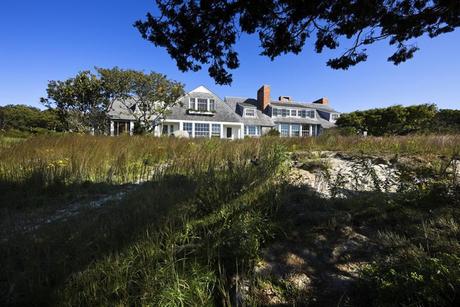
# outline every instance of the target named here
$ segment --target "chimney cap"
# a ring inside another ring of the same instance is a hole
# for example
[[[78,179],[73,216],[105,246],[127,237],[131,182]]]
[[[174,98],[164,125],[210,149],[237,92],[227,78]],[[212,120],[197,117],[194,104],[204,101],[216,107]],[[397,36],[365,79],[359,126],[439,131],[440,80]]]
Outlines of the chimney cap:
[[[279,100],[280,102],[284,102],[291,101],[292,99],[292,97],[290,96],[279,96]]]

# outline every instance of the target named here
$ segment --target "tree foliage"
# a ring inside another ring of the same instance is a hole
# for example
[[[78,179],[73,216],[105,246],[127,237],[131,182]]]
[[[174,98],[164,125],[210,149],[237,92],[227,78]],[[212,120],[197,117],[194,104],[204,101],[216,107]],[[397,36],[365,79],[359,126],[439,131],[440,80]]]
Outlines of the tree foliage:
[[[43,110],[34,107],[23,105],[7,105],[0,108],[0,130],[8,131],[9,130],[16,130],[36,133],[45,130],[62,131],[63,127],[59,119],[57,111],[53,109]]]
[[[48,107],[53,107],[57,110],[61,120],[64,124],[66,130],[78,132],[88,132],[103,133],[107,131],[107,113],[112,105],[117,101],[124,105],[127,111],[131,113],[137,122],[137,126],[147,130],[153,127],[152,123],[156,123],[165,116],[169,108],[174,105],[179,97],[184,93],[182,84],[175,81],[168,80],[165,75],[152,72],[148,73],[134,70],[126,70],[115,67],[110,69],[96,68],[96,74],[89,71],[80,72],[74,77],[61,81],[49,81],[46,98],[41,98],[41,102]]]
[[[242,33],[252,34],[257,33],[263,50],[261,54],[273,59],[284,53],[300,53],[309,37],[315,37],[315,52],[320,53],[325,49],[337,49],[343,41],[347,41],[348,45],[343,53],[327,62],[327,65],[335,69],[346,69],[367,59],[366,46],[382,40],[388,40],[390,45],[395,46],[395,52],[387,59],[397,65],[411,58],[419,48],[411,41],[425,34],[432,38],[451,31],[460,26],[460,0],[313,0],[309,1],[275,0],[271,1],[263,0],[242,1],[238,0],[206,1],[186,0],[156,0],[160,13],[157,17],[148,12],[145,20],[139,20],[134,24],[143,37],[158,46],[164,47],[176,62],[179,69],[183,71],[198,71],[203,64],[209,64],[208,72],[218,84],[230,84],[233,76],[227,71],[239,67],[238,54],[233,47]]]
[[[48,107],[55,107],[58,111],[62,121],[65,125],[67,130],[78,132],[87,132],[91,130],[97,133],[103,133],[106,129],[106,119],[105,115],[108,105],[108,101],[104,95],[102,88],[102,84],[98,77],[89,71],[78,72],[76,76],[63,81],[49,81],[47,92],[47,98],[41,98],[41,102]]]
[[[434,104],[424,104],[406,107],[399,105],[393,106],[386,108],[379,108],[362,111],[357,111],[342,115],[336,122],[337,126],[342,129],[353,129],[357,132],[367,131],[369,134],[377,136],[388,135],[403,135],[415,132],[460,132],[460,110],[438,110]]]
[[[97,68],[105,97],[109,99],[110,103],[119,102],[132,114],[136,121],[136,125],[140,132],[152,130],[167,114],[169,109],[177,103],[178,98],[184,94],[183,84],[168,79],[165,75],[153,72],[148,73],[128,69],[126,70],[116,67],[111,69]]]

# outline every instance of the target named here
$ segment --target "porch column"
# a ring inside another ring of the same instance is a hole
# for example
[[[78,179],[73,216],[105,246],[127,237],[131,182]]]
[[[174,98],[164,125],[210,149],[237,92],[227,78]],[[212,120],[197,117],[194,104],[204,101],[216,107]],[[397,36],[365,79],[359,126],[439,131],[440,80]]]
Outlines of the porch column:
[[[208,134],[209,138],[212,138],[212,128],[213,124],[211,123],[207,124],[209,125],[209,133]],[[209,98],[208,100],[208,107],[209,105]]]
[[[223,139],[224,137],[224,127],[222,123],[220,125],[220,138]]]
[[[114,121],[111,120],[110,123],[110,135],[113,136],[114,136],[115,132],[114,125]]]
[[[132,135],[133,135],[134,129],[134,123],[135,122],[131,121],[129,123],[129,134]]]
[[[192,138],[195,138],[195,123],[192,122]]]
[[[309,126],[309,136],[312,136],[313,134],[313,129],[311,123]]]
[[[183,131],[183,123],[181,120],[179,123],[179,130],[182,131]]]

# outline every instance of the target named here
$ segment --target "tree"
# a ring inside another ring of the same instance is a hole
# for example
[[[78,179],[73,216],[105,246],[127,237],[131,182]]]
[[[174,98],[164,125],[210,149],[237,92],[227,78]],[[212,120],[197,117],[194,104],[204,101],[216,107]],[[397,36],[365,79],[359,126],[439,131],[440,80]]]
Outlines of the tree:
[[[37,132],[47,130],[60,131],[64,130],[59,120],[56,110],[52,109],[45,110],[43,111],[37,108],[25,105],[7,105],[0,108],[0,130],[9,130],[13,129],[22,131],[33,132]]]
[[[184,94],[183,84],[170,80],[164,75],[155,72],[145,73],[141,71],[131,70],[126,70],[117,67],[110,69],[97,68],[100,78],[104,94],[109,100],[111,105],[117,101],[123,105],[135,118],[135,126],[138,132],[152,131],[157,124],[168,114],[170,108],[178,103],[178,98]]]
[[[41,103],[50,108],[55,106],[61,119],[65,125],[67,130],[78,132],[87,132],[92,131],[98,133],[102,133],[106,131],[107,122],[106,119],[106,113],[108,105],[108,100],[102,90],[101,82],[98,77],[89,71],[84,71],[77,74],[76,76],[63,81],[49,81],[47,91],[47,98],[41,98]]]
[[[256,0],[246,1],[236,0],[206,1],[156,0],[160,13],[157,18],[148,12],[146,20],[139,20],[134,24],[144,38],[158,46],[164,47],[176,62],[179,69],[183,71],[198,71],[203,64],[210,64],[208,71],[218,84],[230,84],[233,76],[227,71],[239,67],[238,53],[234,50],[234,44],[241,33],[253,34],[257,32],[263,49],[261,54],[267,56],[272,60],[282,54],[293,52],[297,54],[301,52],[308,38],[315,36],[315,51],[321,53],[325,48],[336,49],[344,39],[350,42],[344,53],[328,61],[327,65],[335,69],[346,69],[367,59],[366,46],[382,40],[387,40],[396,47],[395,53],[387,59],[397,65],[411,58],[419,48],[410,41],[423,35],[427,35],[432,38],[451,31],[460,26],[460,0],[322,0]]]
[[[372,135],[378,136],[387,135],[403,135],[415,132],[427,132],[432,131],[433,122],[437,115],[437,107],[433,104],[424,104],[406,107],[399,105],[383,108],[372,109],[364,111],[358,111],[344,114],[338,119],[336,123],[339,128],[352,128],[359,132],[367,131]]]

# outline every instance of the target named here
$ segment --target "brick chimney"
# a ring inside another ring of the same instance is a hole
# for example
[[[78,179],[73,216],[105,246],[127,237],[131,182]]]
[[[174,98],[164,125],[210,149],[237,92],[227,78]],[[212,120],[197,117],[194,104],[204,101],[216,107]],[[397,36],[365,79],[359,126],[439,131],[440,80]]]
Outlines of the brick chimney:
[[[313,103],[317,104],[328,105],[329,103],[329,102],[328,98],[322,97],[324,98],[321,98],[313,102]]]
[[[257,91],[257,95],[258,107],[261,111],[264,111],[270,103],[270,86],[268,85],[264,85]]]

